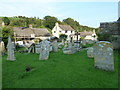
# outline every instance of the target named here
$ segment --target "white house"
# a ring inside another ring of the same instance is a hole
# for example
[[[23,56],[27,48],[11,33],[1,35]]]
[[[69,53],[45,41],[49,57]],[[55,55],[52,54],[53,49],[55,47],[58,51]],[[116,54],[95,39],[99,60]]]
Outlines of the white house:
[[[77,36],[75,34],[75,30],[69,25],[59,25],[57,22],[52,30],[52,35],[59,38],[60,34],[64,34],[67,35],[67,40],[76,40],[77,39]],[[78,37],[79,38],[80,38],[80,34]]]
[[[83,37],[84,37],[85,40],[95,40],[96,41],[97,40],[97,36],[95,32],[95,30],[91,31],[87,32],[89,31],[80,32],[80,36]]]

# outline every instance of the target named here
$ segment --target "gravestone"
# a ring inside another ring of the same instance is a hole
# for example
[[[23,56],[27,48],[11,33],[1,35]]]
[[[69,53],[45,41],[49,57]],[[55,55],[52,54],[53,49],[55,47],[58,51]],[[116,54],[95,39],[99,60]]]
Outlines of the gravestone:
[[[35,53],[35,44],[34,43],[32,44],[31,45],[28,50],[28,53],[31,53],[29,52]]]
[[[52,44],[50,44],[50,48],[49,51],[51,52],[53,49]]]
[[[7,60],[13,61],[17,60],[16,59],[14,55],[14,51],[15,47],[11,40],[10,36],[8,37],[8,41],[7,48],[8,56]]]
[[[86,40],[82,40],[82,45],[86,46],[84,45],[86,45]]]
[[[54,52],[58,52],[58,44],[56,40],[52,42],[52,48]]]
[[[3,55],[4,51],[5,53],[5,48],[4,43],[2,40],[0,43],[0,55]]]
[[[89,58],[93,58],[94,56],[93,52],[94,48],[93,47],[89,47],[87,51],[87,55]]]
[[[50,50],[50,45],[49,41],[45,40],[41,42],[40,41],[41,47],[40,53],[39,60],[45,60],[49,58],[49,50],[50,52],[49,48]]]
[[[72,46],[72,44],[68,43],[68,46],[65,46],[63,49],[63,53],[66,54],[73,54],[77,52],[77,47],[76,46]]]
[[[78,52],[81,48],[80,43],[80,41],[77,41],[73,43],[75,44],[74,45],[77,49]]]
[[[111,43],[106,41],[99,41],[101,42],[96,42],[98,43],[94,44],[94,66],[100,69],[111,71],[114,71],[114,64],[113,51],[113,47]]]
[[[41,46],[39,45],[41,44],[37,44],[36,46],[35,44],[35,51],[38,55],[40,52]]]

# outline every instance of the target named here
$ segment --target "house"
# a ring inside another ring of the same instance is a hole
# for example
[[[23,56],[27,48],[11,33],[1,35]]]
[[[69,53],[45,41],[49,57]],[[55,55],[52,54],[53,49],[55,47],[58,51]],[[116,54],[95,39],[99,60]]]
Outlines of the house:
[[[13,27],[14,35],[15,39],[19,39],[27,41],[30,40],[28,41],[33,40],[40,40],[49,39],[51,35],[49,31],[45,28],[33,28],[32,25],[29,25],[29,27]]]
[[[52,35],[58,38],[59,38],[60,35],[63,34],[67,35],[67,40],[70,40],[68,41],[72,40],[76,40],[77,36],[75,34],[75,30],[69,25],[60,25],[57,23],[55,23],[55,25],[53,29],[52,30]],[[80,34],[79,37],[77,38],[80,38]]]
[[[97,40],[97,36],[95,32],[95,30],[91,31],[87,32],[89,31],[80,32],[80,36],[83,37],[84,37],[85,40],[95,40],[96,41]]]

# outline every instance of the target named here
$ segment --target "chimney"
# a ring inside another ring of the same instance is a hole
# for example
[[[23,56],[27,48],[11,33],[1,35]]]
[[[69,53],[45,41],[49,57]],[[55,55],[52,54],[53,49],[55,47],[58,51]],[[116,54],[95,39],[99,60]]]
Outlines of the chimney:
[[[31,23],[30,25],[29,23],[29,28],[33,29],[31,28],[33,28]]]
[[[95,29],[93,29],[93,33],[95,34]]]
[[[3,23],[2,21],[2,27],[6,26],[5,25],[4,21]]]
[[[58,22],[57,23],[56,21],[55,26],[58,26]]]

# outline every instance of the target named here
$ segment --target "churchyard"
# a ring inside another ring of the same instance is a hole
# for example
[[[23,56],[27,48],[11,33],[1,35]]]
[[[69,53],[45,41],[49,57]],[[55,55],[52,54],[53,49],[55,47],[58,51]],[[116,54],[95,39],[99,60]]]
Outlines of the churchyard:
[[[69,42],[67,44],[63,45],[58,45],[58,41],[53,41],[52,44],[49,41],[45,40],[41,42],[36,46],[36,45],[30,46],[32,47],[27,50],[29,51],[22,51],[26,49],[24,48],[19,48],[19,50],[15,50],[15,48],[13,44],[11,42],[9,37],[7,47],[8,49],[7,54],[3,55],[2,60],[3,69],[2,70],[2,84],[3,88],[118,88],[118,50],[113,50],[112,48],[112,44],[106,41],[101,42],[97,42],[93,44],[87,44],[82,46],[81,44],[77,43],[74,44]],[[92,47],[94,48],[87,48],[89,47],[93,46]],[[36,50],[36,47],[40,49]]]

